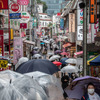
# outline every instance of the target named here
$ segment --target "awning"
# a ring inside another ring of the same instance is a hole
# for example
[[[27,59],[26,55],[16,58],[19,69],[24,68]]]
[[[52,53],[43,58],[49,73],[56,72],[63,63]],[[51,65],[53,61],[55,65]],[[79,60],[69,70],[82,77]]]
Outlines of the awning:
[[[87,65],[96,66],[100,66],[100,55],[98,55],[96,56],[91,59],[87,61]]]
[[[75,9],[77,5],[78,0],[72,0],[71,2],[70,0],[64,8],[65,10],[66,8],[65,12],[64,10],[61,16],[63,17],[69,13],[70,11]]]
[[[79,52],[74,53],[75,56],[80,55],[84,54],[83,53],[83,51],[79,51]]]
[[[66,44],[64,44],[63,47],[64,48],[71,46],[73,44],[68,43]]]
[[[30,41],[28,40],[24,40],[23,42],[31,45],[35,45],[35,42]]]

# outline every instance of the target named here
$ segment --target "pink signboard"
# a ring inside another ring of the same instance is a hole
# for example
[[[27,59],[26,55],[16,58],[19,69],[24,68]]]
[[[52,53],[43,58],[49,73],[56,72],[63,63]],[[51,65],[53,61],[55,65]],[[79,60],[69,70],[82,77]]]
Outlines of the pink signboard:
[[[14,50],[13,54],[14,52],[13,56],[14,55],[13,59],[13,63],[16,64],[21,57],[23,57],[23,43],[22,38],[18,37],[15,37],[14,40]]]
[[[17,3],[21,5],[28,5],[29,1],[30,0],[17,0]]]

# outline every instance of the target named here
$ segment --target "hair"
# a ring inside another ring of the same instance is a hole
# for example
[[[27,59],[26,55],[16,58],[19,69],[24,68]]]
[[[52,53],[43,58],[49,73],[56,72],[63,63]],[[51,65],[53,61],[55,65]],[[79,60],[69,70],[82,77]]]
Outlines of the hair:
[[[91,85],[95,88],[95,85],[94,84],[90,82],[89,84],[88,82],[87,88],[88,90],[88,86]]]

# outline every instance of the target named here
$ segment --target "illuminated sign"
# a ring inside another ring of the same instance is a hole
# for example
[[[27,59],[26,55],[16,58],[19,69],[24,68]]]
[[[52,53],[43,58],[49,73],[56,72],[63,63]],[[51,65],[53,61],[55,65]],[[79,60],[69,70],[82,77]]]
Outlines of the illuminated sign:
[[[0,9],[8,9],[8,0],[0,0]]]

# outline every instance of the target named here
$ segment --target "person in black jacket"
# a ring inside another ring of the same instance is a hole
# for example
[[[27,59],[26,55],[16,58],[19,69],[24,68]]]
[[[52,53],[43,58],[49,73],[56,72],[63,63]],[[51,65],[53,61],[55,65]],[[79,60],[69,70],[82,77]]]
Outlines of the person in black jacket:
[[[66,75],[61,78],[62,85],[63,91],[64,89],[65,90],[65,88],[69,85],[69,77],[70,76]],[[68,97],[66,93],[65,92],[65,91],[64,90],[63,96],[64,96],[65,99]]]

